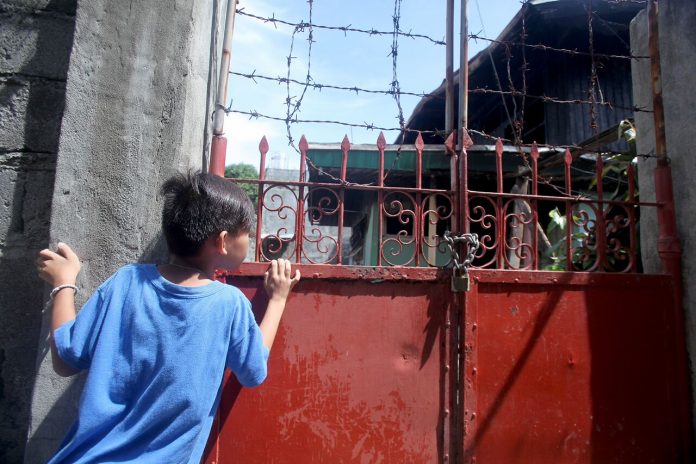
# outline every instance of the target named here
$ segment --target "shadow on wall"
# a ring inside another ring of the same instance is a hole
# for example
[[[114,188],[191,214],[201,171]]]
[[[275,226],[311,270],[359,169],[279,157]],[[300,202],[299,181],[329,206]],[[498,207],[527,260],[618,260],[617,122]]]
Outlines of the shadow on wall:
[[[32,388],[36,368],[37,343],[41,326],[41,310],[45,296],[43,283],[37,278],[34,264],[36,253],[48,245],[51,208],[55,175],[55,165],[65,100],[65,85],[75,23],[76,0],[53,0],[38,2],[11,0],[0,5],[0,45],[3,49],[3,75],[0,79],[0,109],[4,117],[0,124],[0,251],[0,317],[3,323],[0,327],[0,462],[15,463],[23,460],[30,409]]]
[[[157,234],[144,249],[138,263],[168,263],[169,253],[165,239],[160,229]]]

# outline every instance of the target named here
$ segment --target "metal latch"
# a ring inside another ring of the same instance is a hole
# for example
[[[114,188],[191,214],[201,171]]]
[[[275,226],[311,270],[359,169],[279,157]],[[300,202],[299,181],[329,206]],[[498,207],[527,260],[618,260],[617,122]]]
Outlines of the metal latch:
[[[469,268],[475,257],[475,255],[480,245],[478,235],[474,233],[453,234],[446,230],[443,236],[451,256],[452,269],[451,288],[452,292],[466,292],[470,290]],[[460,257],[455,245],[459,243],[463,243],[466,247],[466,254],[464,260],[460,262]]]

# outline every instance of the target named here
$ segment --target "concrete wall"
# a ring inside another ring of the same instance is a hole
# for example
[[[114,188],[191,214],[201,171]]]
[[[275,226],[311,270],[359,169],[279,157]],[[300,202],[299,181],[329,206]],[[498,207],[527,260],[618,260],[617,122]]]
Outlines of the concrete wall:
[[[696,172],[696,159],[694,155],[696,140],[694,126],[696,119],[696,93],[693,87],[693,77],[696,73],[696,3],[692,0],[664,0],[660,2],[659,25],[663,96],[664,102],[667,154],[671,161],[674,180],[673,184],[678,226],[683,252],[682,263],[684,282],[684,307],[686,314],[687,344],[692,374],[692,397],[696,399],[696,384],[693,373],[696,368],[696,247],[696,191],[694,179]],[[660,272],[660,264],[656,249],[658,235],[654,211],[644,208],[641,212],[641,251],[646,272]],[[633,60],[634,102],[639,107],[652,108],[650,65],[649,60]],[[655,145],[653,117],[652,113],[636,113],[637,134],[637,149],[639,153],[653,153]],[[646,11],[636,17],[631,25],[632,54],[640,56],[648,56],[648,25]],[[653,175],[655,159],[639,161],[639,188],[641,201],[654,201],[655,195]],[[691,416],[696,417],[696,408]]]
[[[49,239],[52,244],[63,241],[72,245],[84,262],[79,280],[79,305],[111,274],[123,263],[163,259],[163,249],[159,234],[160,208],[158,189],[163,180],[178,170],[201,167],[210,94],[211,45],[216,34],[211,24],[221,8],[215,0],[144,0],[139,2],[108,0],[79,0],[77,9],[74,41],[71,54],[54,187]],[[61,379],[52,372],[45,338],[48,331],[47,314],[43,322],[25,463],[43,463],[54,452],[74,418],[83,379]]]
[[[74,29],[76,0],[5,0],[0,3],[0,322],[0,444],[0,462],[7,463],[21,462],[25,444],[37,350],[37,341],[41,326],[42,284],[36,276],[34,262],[37,251],[47,245],[49,233],[50,208],[53,191],[55,166],[65,99],[65,84]]]

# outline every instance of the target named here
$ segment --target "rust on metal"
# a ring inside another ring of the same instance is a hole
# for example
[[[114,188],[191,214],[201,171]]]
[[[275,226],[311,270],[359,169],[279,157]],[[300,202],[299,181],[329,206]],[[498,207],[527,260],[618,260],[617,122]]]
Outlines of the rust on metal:
[[[451,270],[432,267],[380,266],[369,267],[357,266],[340,266],[329,264],[299,264],[294,267],[302,272],[302,279],[351,280],[366,280],[376,284],[386,281],[446,281],[451,275]],[[218,271],[216,275],[220,278],[235,276],[250,277],[262,277],[268,267],[268,263],[246,263],[238,270],[229,272],[225,271]]]

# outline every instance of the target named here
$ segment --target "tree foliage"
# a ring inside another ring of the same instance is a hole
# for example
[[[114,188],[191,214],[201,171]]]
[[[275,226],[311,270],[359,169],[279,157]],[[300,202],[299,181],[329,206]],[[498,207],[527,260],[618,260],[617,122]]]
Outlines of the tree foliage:
[[[236,178],[257,179],[259,175],[255,167],[252,165],[244,163],[237,163],[226,166],[225,173],[225,178]],[[249,184],[239,183],[240,187],[247,193],[254,204],[256,204],[258,193],[258,187],[253,184]]]

